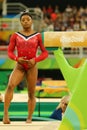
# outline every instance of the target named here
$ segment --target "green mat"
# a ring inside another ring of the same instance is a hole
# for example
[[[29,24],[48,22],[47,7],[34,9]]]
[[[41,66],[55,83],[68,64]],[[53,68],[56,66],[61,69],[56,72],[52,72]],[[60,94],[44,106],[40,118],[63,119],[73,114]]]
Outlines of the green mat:
[[[53,120],[49,118],[49,117],[58,104],[58,102],[37,102],[36,105],[35,110],[33,114],[33,120],[36,121],[34,120],[41,121],[45,121],[48,120],[46,121]],[[11,104],[9,110],[9,115],[11,120],[16,121],[25,121],[28,115],[28,113],[27,102],[11,102]],[[4,102],[0,103],[0,121],[2,121],[3,117],[3,110],[4,104],[2,103]]]

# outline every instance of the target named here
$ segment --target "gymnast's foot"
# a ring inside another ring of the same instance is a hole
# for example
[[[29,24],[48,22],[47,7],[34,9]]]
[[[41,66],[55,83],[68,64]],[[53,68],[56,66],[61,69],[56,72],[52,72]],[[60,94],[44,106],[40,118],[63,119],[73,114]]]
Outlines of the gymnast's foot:
[[[26,123],[32,123],[32,119],[27,118]]]
[[[10,124],[10,121],[8,116],[4,116],[3,119],[3,124]]]

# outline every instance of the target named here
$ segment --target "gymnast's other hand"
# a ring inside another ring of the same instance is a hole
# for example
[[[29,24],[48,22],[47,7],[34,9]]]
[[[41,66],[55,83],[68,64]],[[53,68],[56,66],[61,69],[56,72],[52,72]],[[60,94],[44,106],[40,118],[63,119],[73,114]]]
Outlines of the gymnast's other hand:
[[[19,57],[18,59],[18,63],[21,64],[28,63],[28,60],[24,59],[24,57]]]
[[[30,59],[29,61],[28,59],[28,65],[30,68],[34,66],[36,63],[34,59]]]

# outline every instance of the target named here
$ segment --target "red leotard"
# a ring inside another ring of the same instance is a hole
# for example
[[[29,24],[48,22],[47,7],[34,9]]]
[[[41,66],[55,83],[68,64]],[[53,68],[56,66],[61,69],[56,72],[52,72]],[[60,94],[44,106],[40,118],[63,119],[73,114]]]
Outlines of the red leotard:
[[[48,53],[46,49],[44,47],[42,43],[42,38],[40,33],[37,33],[37,32],[28,36],[26,36],[20,33],[21,32],[17,32],[15,33],[11,36],[10,41],[8,48],[8,56],[12,59],[18,61],[16,60],[20,57],[26,57],[27,60],[34,58],[36,63],[37,62],[38,62],[45,59],[48,55]],[[38,47],[40,47],[42,53],[38,56],[36,58],[36,55]],[[29,68],[28,67],[28,65],[26,64],[22,64],[25,69]],[[14,52],[15,50],[15,46],[17,50],[17,57]]]

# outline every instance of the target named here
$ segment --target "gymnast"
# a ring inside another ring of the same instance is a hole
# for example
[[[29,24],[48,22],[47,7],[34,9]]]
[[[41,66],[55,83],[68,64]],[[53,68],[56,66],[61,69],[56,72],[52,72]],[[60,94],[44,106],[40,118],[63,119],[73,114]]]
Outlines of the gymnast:
[[[37,66],[37,62],[39,62],[47,58],[48,56],[48,52],[45,48],[42,42],[42,38],[40,33],[33,30],[32,27],[33,21],[32,17],[29,13],[28,11],[25,11],[21,13],[20,18],[20,22],[22,26],[23,29],[21,31],[13,33],[10,38],[10,42],[8,46],[8,55],[12,60],[16,61],[16,65],[11,74],[9,78],[8,84],[7,87],[5,94],[4,101],[4,111],[3,122],[4,124],[8,124],[11,122],[9,116],[8,111],[10,104],[11,101],[13,97],[14,89],[19,83],[23,80],[24,76],[26,77],[28,93],[28,116],[26,120],[26,123],[31,123],[32,121],[32,115],[34,111],[36,103],[35,94],[35,88],[37,80],[38,72]],[[41,52],[38,56],[36,55],[39,47],[41,51]]]

